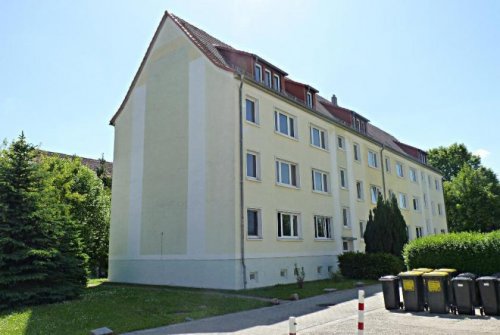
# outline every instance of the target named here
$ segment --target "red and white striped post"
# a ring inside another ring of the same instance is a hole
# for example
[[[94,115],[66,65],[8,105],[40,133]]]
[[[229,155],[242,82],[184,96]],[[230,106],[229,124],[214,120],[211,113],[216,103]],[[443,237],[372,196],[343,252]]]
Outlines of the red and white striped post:
[[[364,327],[364,297],[365,293],[364,290],[359,290],[358,293],[358,335],[363,335]]]
[[[290,317],[289,318],[289,335],[296,335],[296,327],[297,323],[296,322],[296,318],[292,316]]]

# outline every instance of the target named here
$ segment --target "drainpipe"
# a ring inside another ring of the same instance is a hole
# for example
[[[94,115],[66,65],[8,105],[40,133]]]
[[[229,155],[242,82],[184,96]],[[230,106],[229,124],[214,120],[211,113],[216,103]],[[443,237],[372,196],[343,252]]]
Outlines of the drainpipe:
[[[239,173],[240,183],[240,245],[241,261],[243,276],[243,281],[244,288],[245,290],[247,287],[246,266],[245,261],[245,248],[244,241],[245,237],[244,228],[244,190],[243,167],[243,106],[242,108],[243,100],[242,92],[243,82],[243,74],[240,73],[239,100],[239,161],[240,169]]]
[[[380,152],[381,162],[382,177],[383,187],[383,193],[384,199],[387,199],[386,192],[385,174],[385,168],[384,166],[385,160],[383,156],[383,152],[385,148],[385,145],[382,145],[382,148]]]

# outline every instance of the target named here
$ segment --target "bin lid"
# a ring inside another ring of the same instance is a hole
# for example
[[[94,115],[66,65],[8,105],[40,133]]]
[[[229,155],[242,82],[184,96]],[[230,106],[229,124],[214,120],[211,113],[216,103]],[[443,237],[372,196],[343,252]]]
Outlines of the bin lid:
[[[413,271],[418,271],[426,273],[426,272],[430,272],[434,271],[434,269],[428,268],[415,268],[417,269],[413,269]]]
[[[448,272],[440,271],[432,271],[434,272],[425,273],[424,272],[423,277],[445,277],[449,276],[449,274]]]
[[[464,276],[460,277],[462,276],[458,276],[451,279],[452,282],[458,281],[461,282],[468,281],[473,282],[474,280],[474,278],[472,278]]]
[[[418,271],[412,270],[414,271],[408,271],[399,273],[399,276],[402,277],[419,276],[423,276],[421,275],[425,272]]]
[[[456,269],[448,268],[441,268],[434,271],[444,272],[451,273],[454,273],[458,271]]]
[[[473,279],[476,279],[477,278],[477,274],[476,276],[475,274],[466,272],[467,273],[461,273],[456,277],[465,277]]]
[[[475,280],[480,281],[498,281],[499,279],[499,278],[491,276],[485,276],[478,278]]]
[[[379,281],[392,281],[397,280],[400,278],[397,276],[391,275],[387,275],[382,277],[381,278],[380,276]]]

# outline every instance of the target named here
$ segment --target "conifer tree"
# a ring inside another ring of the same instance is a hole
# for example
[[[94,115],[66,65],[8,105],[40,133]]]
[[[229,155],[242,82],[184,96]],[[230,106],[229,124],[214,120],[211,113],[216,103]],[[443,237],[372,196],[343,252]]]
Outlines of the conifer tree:
[[[391,199],[384,200],[379,193],[376,208],[369,212],[369,218],[364,236],[365,244],[365,251],[368,253],[390,253],[400,257],[402,252],[403,247],[408,241],[406,229],[406,224],[397,204],[396,198],[393,195]]]
[[[36,158],[37,150],[28,142],[22,133],[8,148],[0,153],[0,308],[59,301],[77,295],[86,282],[86,258],[81,252],[79,237],[70,232],[72,226],[65,206],[58,203],[53,188],[47,186],[47,179]]]

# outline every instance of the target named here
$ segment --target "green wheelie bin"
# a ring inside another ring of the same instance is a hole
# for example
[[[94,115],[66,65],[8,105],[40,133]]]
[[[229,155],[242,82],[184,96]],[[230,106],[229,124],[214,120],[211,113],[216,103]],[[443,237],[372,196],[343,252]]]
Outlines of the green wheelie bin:
[[[424,310],[424,291],[422,278],[423,272],[419,271],[409,271],[398,274],[401,281],[402,290],[403,294],[404,307],[405,311],[409,311],[420,312]]]
[[[427,300],[428,308],[431,313],[442,314],[449,313],[451,306],[449,295],[449,289],[448,285],[449,281],[449,274],[446,272],[441,272],[436,271],[432,272],[423,274],[424,289],[426,294]]]

